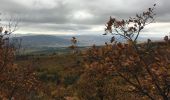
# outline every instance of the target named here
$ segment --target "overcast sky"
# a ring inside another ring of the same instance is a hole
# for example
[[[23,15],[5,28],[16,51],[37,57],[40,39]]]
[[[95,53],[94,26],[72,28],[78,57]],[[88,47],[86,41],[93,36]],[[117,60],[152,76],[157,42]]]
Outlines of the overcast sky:
[[[0,13],[1,11],[3,17],[8,18],[10,16],[16,16],[21,20],[19,25],[19,29],[16,33],[29,33],[52,34],[102,34],[104,31],[104,27],[110,16],[127,19],[131,16],[135,16],[136,14],[146,10],[147,8],[152,7],[152,5],[156,3],[157,4],[156,9],[156,22],[146,27],[147,28],[143,31],[146,33],[157,33],[161,34],[170,32],[170,0],[0,0]]]

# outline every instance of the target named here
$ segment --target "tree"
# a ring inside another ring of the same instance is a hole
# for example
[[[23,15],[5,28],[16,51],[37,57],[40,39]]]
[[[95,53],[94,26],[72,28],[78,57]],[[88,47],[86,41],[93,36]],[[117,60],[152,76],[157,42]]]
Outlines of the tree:
[[[27,66],[19,66],[14,62],[15,60],[15,51],[16,51],[15,47],[12,46],[10,40],[10,36],[17,28],[17,23],[15,24],[13,24],[12,20],[10,20],[9,25],[5,27],[0,27],[0,99],[10,99],[8,100],[15,99],[22,100],[28,98],[28,94],[29,96],[30,92],[37,91],[40,85],[39,86],[39,82],[36,78],[36,74],[31,64]]]
[[[78,41],[76,37],[72,37],[71,41],[72,45],[68,47],[71,49],[72,49],[74,54],[78,53],[78,48],[77,43]]]
[[[118,43],[115,41],[115,37],[111,37],[111,44],[106,43],[106,45],[100,48],[93,47],[88,50],[85,54],[85,59],[87,59],[83,62],[85,63],[87,69],[91,69],[92,68],[97,71],[98,68],[100,67],[104,68],[103,73],[110,73],[114,77],[119,77],[125,81],[126,83],[126,88],[124,88],[124,91],[127,91],[131,93],[134,93],[141,97],[146,98],[146,97],[152,100],[159,99],[168,100],[170,97],[170,62],[170,53],[169,49],[170,49],[168,46],[163,46],[160,48],[154,45],[150,39],[148,39],[147,43],[139,44],[137,44],[137,40],[139,35],[146,25],[154,21],[154,8],[157,4],[154,4],[153,8],[150,8],[146,11],[141,14],[136,14],[136,17],[132,18],[130,18],[127,20],[122,20],[120,21],[115,18],[110,17],[110,19],[107,23],[105,31],[107,32],[103,35],[107,35],[109,33],[120,36],[127,40],[127,43]],[[169,41],[167,37],[164,40]],[[166,44],[165,42],[162,43]],[[159,44],[154,43],[157,45]],[[114,31],[115,33],[112,32]]]
[[[111,33],[111,34],[120,36],[127,40],[128,42],[137,43],[137,40],[140,33],[144,28],[147,25],[153,22],[154,21],[154,17],[156,14],[155,15],[154,11],[156,4],[153,4],[155,5],[151,8],[148,8],[148,10],[143,12],[144,13],[138,14],[136,14],[136,17],[131,17],[127,20],[121,19],[123,20],[117,20],[119,19],[110,17],[110,20],[107,22],[106,27],[105,29],[106,33],[102,35],[107,35],[107,33]],[[113,42],[114,37],[112,37],[111,42]]]

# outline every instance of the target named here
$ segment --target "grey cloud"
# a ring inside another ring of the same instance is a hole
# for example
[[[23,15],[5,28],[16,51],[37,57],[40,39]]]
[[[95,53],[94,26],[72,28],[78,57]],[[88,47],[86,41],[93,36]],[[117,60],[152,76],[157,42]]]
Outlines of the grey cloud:
[[[41,0],[31,0],[29,1],[33,1],[32,5],[26,6],[20,3],[16,2],[18,0],[1,0],[0,5],[0,10],[3,13],[11,15],[18,15],[20,18],[23,24],[29,27],[33,28],[35,28],[30,26],[32,26],[38,25],[35,27],[39,28],[52,29],[57,31],[58,30],[87,30],[94,25],[104,25],[107,21],[109,17],[110,16],[114,16],[120,18],[129,18],[130,16],[134,16],[136,13],[141,12],[149,7],[150,7],[155,3],[157,3],[156,12],[157,13],[156,20],[159,22],[169,22],[170,20],[170,11],[169,13],[170,5],[170,1],[168,0],[55,0],[55,2],[54,2],[57,6],[51,8],[45,7],[46,6],[41,4]],[[77,11],[85,11],[91,15],[91,17],[86,19],[86,18],[80,20],[78,19],[74,19],[73,16]],[[39,10],[36,5],[42,6]],[[51,2],[48,0],[42,0],[45,2]],[[23,3],[25,3],[29,2],[27,0],[23,0],[26,1]]]

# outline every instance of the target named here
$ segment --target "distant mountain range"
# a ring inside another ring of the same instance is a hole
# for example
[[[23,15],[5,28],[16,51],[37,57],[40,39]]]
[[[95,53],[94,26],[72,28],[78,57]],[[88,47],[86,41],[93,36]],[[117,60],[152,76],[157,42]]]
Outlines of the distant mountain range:
[[[47,35],[28,35],[26,36],[18,36],[10,38],[13,40],[19,39],[17,40],[21,39],[21,41],[22,47],[27,48],[31,48],[48,47],[67,47],[71,45],[71,41],[69,40],[71,40],[73,36],[63,36]],[[90,46],[94,44],[98,45],[102,45],[106,42],[108,42],[110,37],[106,36],[107,37],[101,36],[93,36],[87,35],[83,36],[79,35],[81,36],[74,36],[76,37],[78,41],[77,45],[80,46]]]
[[[30,35],[32,36],[27,36],[15,37],[12,39],[22,39],[21,43],[23,47],[27,48],[36,47],[56,47],[69,45],[69,40],[59,37],[48,35]]]
[[[12,39],[20,39],[22,40],[21,45],[22,43],[22,47],[27,48],[33,48],[50,47],[67,47],[71,45],[71,42],[70,41],[73,36],[67,36],[61,35],[57,36],[53,35],[27,35],[23,36],[22,34],[22,36],[18,35],[19,36],[12,37]],[[78,36],[74,36],[77,38],[78,42],[78,46],[90,46],[94,44],[99,45],[104,45],[105,42],[109,42],[111,37],[111,36],[95,35],[76,35]],[[141,37],[140,36],[139,41],[145,41],[148,39],[145,37]],[[152,38],[152,40],[160,40],[157,38]],[[118,37],[119,41],[123,41],[121,40],[123,39],[119,38]]]

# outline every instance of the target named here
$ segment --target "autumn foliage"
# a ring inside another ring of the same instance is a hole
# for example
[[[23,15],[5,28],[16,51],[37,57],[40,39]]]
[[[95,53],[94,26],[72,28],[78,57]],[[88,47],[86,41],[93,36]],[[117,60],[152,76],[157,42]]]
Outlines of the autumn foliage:
[[[102,35],[108,35],[106,34],[110,33],[114,35],[118,35],[129,41],[136,42],[136,40],[137,40],[140,33],[144,28],[147,25],[153,22],[154,21],[154,17],[156,14],[155,15],[154,11],[156,4],[153,4],[155,5],[151,8],[148,8],[148,10],[143,12],[144,13],[138,14],[136,14],[136,16],[132,18],[131,16],[129,19],[125,20],[124,19],[120,20],[119,19],[110,17],[110,20],[107,22],[106,27],[105,29],[106,33]],[[110,41],[113,42],[113,40]],[[113,37],[112,39],[114,39]]]
[[[7,99],[12,100],[10,99],[23,100],[28,99],[29,96],[31,92],[36,91],[37,91],[40,85],[39,84],[38,80],[36,79],[36,75],[32,66],[32,64],[25,66],[18,66],[18,65],[14,63],[15,59],[15,47],[11,44],[9,36],[11,33],[11,31],[6,30],[2,27],[0,27],[0,99],[6,100]]]
[[[115,77],[120,78],[125,81],[124,88],[120,91],[122,91],[137,95],[142,98],[145,99],[158,100],[156,99],[164,100],[168,100],[170,97],[170,49],[169,47],[170,43],[169,37],[165,35],[164,42],[157,42],[153,43],[150,39],[145,43],[137,43],[138,36],[139,36],[141,31],[143,30],[145,26],[154,21],[154,8],[156,5],[154,4],[153,8],[150,8],[146,11],[141,14],[136,14],[136,17],[125,20],[119,20],[115,18],[110,17],[110,20],[107,22],[105,31],[107,32],[102,35],[106,35],[110,33],[114,35],[111,39],[111,43],[107,43],[102,47],[96,47],[95,45],[91,48],[88,49],[84,55],[84,62],[85,72],[81,77],[84,81],[88,81],[87,84],[84,84],[84,87],[92,85],[93,79],[97,82],[102,82],[97,84],[99,85],[90,86],[98,90],[95,96],[99,98],[95,100],[101,100],[106,99],[110,96],[107,96],[107,89],[112,87],[104,87],[108,84],[103,82],[109,81],[115,78]],[[118,43],[115,39],[115,35],[122,37],[128,42],[125,43]],[[159,43],[165,44],[160,47]],[[87,94],[86,98],[91,96]],[[117,96],[113,95],[112,99]],[[90,91],[87,93],[91,93]]]
[[[140,34],[145,27],[154,21],[155,12],[154,12],[156,4],[154,4],[152,8],[148,8],[147,10],[140,14],[136,14],[136,16],[132,18],[132,17],[126,20],[124,19],[120,20],[116,18],[110,17],[109,21],[107,22],[104,35],[112,34],[113,35],[110,40],[110,43],[107,43],[103,46],[98,46],[94,45],[91,47],[80,52],[78,45],[78,41],[76,37],[72,37],[71,42],[72,43],[69,48],[73,50],[73,54],[65,55],[47,55],[46,57],[36,56],[31,56],[30,60],[35,60],[34,63],[31,63],[26,60],[25,61],[27,64],[20,65],[15,62],[16,55],[15,54],[16,48],[11,44],[9,36],[12,32],[0,26],[0,99],[29,100],[39,99],[72,100],[127,100],[127,98],[130,100],[169,100],[170,98],[170,36],[165,36],[162,42],[154,42],[150,39],[143,43],[138,43],[138,38]],[[121,42],[116,41],[116,36],[121,37],[127,41]],[[38,66],[38,68],[34,70],[34,66]],[[41,81],[38,80],[37,75]],[[42,89],[46,91],[42,92]]]

